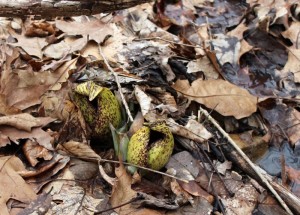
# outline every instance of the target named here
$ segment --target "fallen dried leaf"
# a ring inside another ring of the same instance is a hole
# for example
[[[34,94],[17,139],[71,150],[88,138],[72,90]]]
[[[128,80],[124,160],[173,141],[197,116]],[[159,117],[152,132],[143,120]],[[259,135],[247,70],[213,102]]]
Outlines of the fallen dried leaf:
[[[31,128],[39,127],[43,127],[49,123],[55,120],[49,117],[43,117],[45,118],[39,117],[41,118],[36,118],[27,113],[23,113],[21,114],[6,116],[4,116],[0,117],[0,125],[8,125],[16,128],[22,130],[29,132],[33,129]]]
[[[6,97],[4,95],[0,94],[0,114],[7,115],[19,114],[22,111],[18,109],[13,107],[9,107],[6,102]]]
[[[31,22],[30,25],[25,27],[26,29],[25,36],[32,37],[43,37],[48,36],[55,33],[55,27],[54,25],[49,23],[45,21],[33,21],[35,22]]]
[[[123,165],[122,165],[118,168],[116,168],[115,173],[118,179],[113,187],[113,189],[111,197],[111,203],[112,207],[115,207],[127,202],[131,200],[137,196],[137,193],[133,190],[131,188],[131,177],[126,171]],[[116,210],[118,214],[124,214],[129,213],[134,211],[130,204],[129,204],[125,206],[117,209]]]
[[[61,89],[63,83],[64,83],[68,80],[69,76],[71,73],[71,71],[76,69],[78,65],[77,64],[79,58],[77,57],[71,60],[66,62],[57,69],[54,73],[55,74],[59,76],[59,78],[55,81],[55,85],[54,83],[49,90],[53,90],[56,91]]]
[[[111,202],[112,207],[117,207],[127,202],[128,202],[134,198],[137,197],[137,192],[131,189],[132,178],[131,177],[126,171],[123,165],[121,163],[120,167],[116,168],[115,172],[118,179],[115,184],[114,184],[110,202]],[[139,208],[133,207],[130,203],[114,210],[120,215],[130,214],[139,215],[161,215],[163,214],[159,212],[151,209],[143,208]]]
[[[201,143],[207,140],[212,137],[212,134],[206,130],[206,128],[202,125],[194,120],[189,120],[188,124],[184,126],[180,125],[173,120],[174,119],[169,118],[167,121],[167,123],[172,133],[195,141]],[[190,122],[193,121],[195,122]]]
[[[299,36],[300,22],[292,22],[291,25],[286,31],[282,32],[282,35],[286,38],[290,39],[293,44],[294,48],[299,48],[300,44],[299,40]]]
[[[54,154],[54,155],[51,160],[47,160],[47,161],[41,163],[41,165],[40,165],[34,169],[20,171],[18,172],[23,178],[27,178],[34,177],[40,175],[41,177],[45,177],[50,175],[51,173],[53,177],[56,173],[67,165],[70,159],[69,157],[63,156],[59,154]]]
[[[187,73],[192,73],[201,72],[205,75],[206,79],[216,79],[219,77],[219,73],[217,72],[215,68],[210,61],[207,56],[204,56],[194,61],[190,61],[187,66]]]
[[[15,87],[18,86],[18,82],[22,82],[18,76],[12,75],[9,80],[9,81],[5,83],[6,87],[4,93],[2,93],[6,96],[7,100],[7,105],[11,107],[17,108],[23,110],[34,105],[36,105],[40,103],[40,98],[43,93],[47,90],[48,90],[49,86],[45,85],[43,85],[39,82],[35,83],[35,85],[33,86],[29,86],[21,88]]]
[[[24,215],[33,214],[37,212],[35,211],[43,211],[47,212],[51,205],[52,197],[50,194],[46,193],[41,193],[43,194],[38,195],[37,199],[31,202],[29,206],[17,214],[20,215]]]
[[[153,104],[152,105],[152,100],[150,96],[149,96],[144,92],[142,90],[139,86],[135,86],[135,92],[134,90],[136,98],[138,101],[140,105],[142,114],[145,119],[150,122],[152,122],[156,121],[157,115],[156,117],[155,108]]]
[[[43,51],[41,50],[49,43],[47,43],[45,38],[33,37],[27,37],[23,35],[15,34],[13,34],[13,38],[14,36],[17,40],[17,42],[15,43],[10,43],[11,46],[15,47],[19,47],[23,49],[29,55],[35,56],[41,59],[42,59],[43,55]]]
[[[194,214],[201,215],[207,215],[212,213],[213,209],[212,205],[205,199],[200,197],[196,198],[194,198],[194,203],[192,206],[191,204],[181,207],[177,210],[173,211],[169,211],[168,210],[167,215],[196,215]]]
[[[141,112],[138,112],[135,117],[133,122],[132,123],[128,132],[128,136],[129,138],[135,133],[143,126],[144,122],[144,118]]]
[[[186,191],[182,188],[176,180],[172,180],[170,184],[171,189],[174,194],[176,195],[176,199],[175,200],[179,205],[183,205],[188,202],[193,203],[193,197]]]
[[[46,47],[43,51],[44,51],[44,55],[47,57],[55,59],[60,59],[64,57],[66,55],[72,52],[71,47],[71,46],[67,45],[65,41],[61,41],[61,42],[53,44],[50,45]]]
[[[266,136],[260,136],[252,134],[254,132],[243,132],[245,133],[237,134],[230,134],[230,136],[235,142],[244,152],[250,159],[255,161],[256,160],[262,157],[266,152],[268,148],[268,141],[265,140]]]
[[[82,187],[74,185],[64,185],[60,191],[59,193],[53,195],[53,200],[51,209],[47,212],[50,214],[82,214],[91,215],[95,213],[93,212],[98,210],[96,208],[103,200],[103,198],[95,198],[92,196],[86,193],[86,192]]]
[[[190,153],[186,151],[182,151],[172,156],[169,161],[166,165],[166,169],[167,167],[168,169],[172,168],[176,170],[176,176],[183,179],[190,181],[194,180],[197,176],[199,174],[200,166],[200,162],[193,158],[193,157]]]
[[[66,182],[64,179],[69,179],[74,180],[74,176],[66,166],[69,164],[70,158],[68,157],[57,154],[54,154],[53,158],[49,161],[45,161],[41,163],[43,165],[33,168],[35,169],[20,171],[19,174],[24,178],[26,178],[26,182],[31,185],[31,186],[37,194],[42,190],[45,192],[53,194],[53,193],[57,193]],[[56,178],[63,179],[57,181]],[[73,181],[68,182],[75,184]]]
[[[261,112],[263,116],[269,123],[269,125],[271,129],[272,134],[276,134],[279,138],[281,138],[277,141],[282,142],[279,140],[284,138],[287,137],[293,146],[300,138],[300,131],[299,133],[300,125],[300,112],[295,109],[284,104],[278,104],[271,108],[265,107],[260,107]],[[281,135],[278,134],[283,134]]]
[[[214,199],[214,197],[208,193],[202,188],[194,181],[190,181],[187,183],[180,181],[178,181],[178,184],[187,192],[194,196],[198,196],[203,198],[207,200],[209,203],[213,203]]]
[[[97,154],[96,154],[94,150],[91,149],[91,147],[84,143],[73,141],[68,141],[58,146],[58,149],[62,150],[68,153],[73,156],[75,156],[79,158],[96,160],[100,160],[102,158]]]
[[[245,185],[236,192],[234,197],[230,198],[222,199],[222,203],[224,204],[226,208],[226,212],[228,212],[228,214],[242,214],[249,215],[253,214],[253,211],[256,206],[256,203],[258,199],[258,193],[253,186],[249,185]]]
[[[283,69],[281,70],[284,72],[292,72],[294,75],[294,81],[298,83],[300,83],[300,49],[296,49],[290,48],[288,56],[288,60]]]
[[[0,194],[1,192],[0,199],[0,215],[9,215],[8,209],[6,205],[7,201],[11,198],[21,202],[29,204],[32,201],[36,199],[36,194],[18,173],[20,171],[26,170],[21,160],[14,156],[8,156],[6,157],[0,157]]]
[[[18,141],[21,139],[26,139],[28,138],[36,141],[42,146],[50,150],[53,150],[51,143],[53,140],[53,138],[46,132],[40,128],[33,128],[31,132],[28,132],[20,130],[10,127],[3,127],[2,125],[1,130],[2,135],[9,138],[8,140],[10,140],[8,142],[4,141],[5,142],[0,142],[0,147],[7,146],[5,145],[10,144],[10,141],[12,141],[18,144]]]
[[[89,39],[94,40],[98,43],[102,43],[104,39],[108,36],[113,34],[113,31],[109,25],[101,22],[100,20],[95,20],[84,22],[76,22],[78,21],[68,22],[60,20],[56,20],[55,23],[56,23],[56,27],[69,35],[72,35],[77,36],[75,35],[89,36]]]
[[[193,133],[202,137],[202,138],[209,139],[213,136],[204,126],[195,120],[193,119],[189,119],[189,120],[185,126],[185,127]]]
[[[172,87],[176,90],[181,93],[188,98],[203,104],[209,108],[214,110],[225,116],[233,116],[238,119],[249,116],[256,111],[257,99],[256,97],[251,95],[247,90],[243,89],[223,80],[211,80],[203,81],[199,79],[194,81],[190,87],[188,80],[178,80]]]

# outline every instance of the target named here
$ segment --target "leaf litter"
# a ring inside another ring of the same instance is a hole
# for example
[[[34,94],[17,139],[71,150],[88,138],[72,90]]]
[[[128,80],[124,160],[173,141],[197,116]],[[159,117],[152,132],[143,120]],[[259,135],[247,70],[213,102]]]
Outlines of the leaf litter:
[[[299,5],[296,0],[282,1],[248,0],[244,2],[232,1],[181,0],[177,1],[160,0],[110,14],[41,20],[15,18],[11,19],[1,18],[1,29],[0,116],[1,190],[1,214],[24,214],[33,212],[40,207],[48,214],[91,214],[115,212],[119,214],[201,214],[215,213],[240,214],[251,214],[255,213],[272,214],[277,210],[282,214],[299,214],[300,190],[298,157],[300,141],[299,91],[300,71]],[[73,101],[71,94],[77,83],[92,81],[115,92],[121,103],[128,104],[134,122],[126,122],[127,117],[124,110],[122,131],[115,132],[115,146],[126,133],[129,138],[146,122],[165,121],[175,137],[175,148],[169,161],[160,174],[152,172],[130,175],[119,161],[115,152],[90,138],[92,130]],[[210,114],[252,160],[267,172],[264,177],[277,177],[280,181],[269,179],[284,202],[277,202],[270,192],[266,192],[260,186],[267,188],[265,183],[228,144],[228,140],[208,118],[201,114],[200,108],[208,110]]]

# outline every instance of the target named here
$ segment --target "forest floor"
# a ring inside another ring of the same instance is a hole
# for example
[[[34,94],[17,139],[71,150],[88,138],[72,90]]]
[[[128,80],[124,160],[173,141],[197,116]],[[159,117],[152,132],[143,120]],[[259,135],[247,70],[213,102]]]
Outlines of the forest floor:
[[[226,0],[184,0],[172,1],[163,0],[150,4],[144,4],[110,14],[101,14],[92,16],[64,17],[43,20],[12,18],[0,18],[1,45],[0,102],[0,214],[117,214],[204,214],[300,214],[300,122],[300,6],[298,0],[250,0],[244,1]],[[117,99],[122,113],[122,121],[115,124],[114,103],[109,101],[101,103],[100,94],[108,87]],[[105,126],[109,129],[109,121],[117,128],[111,126],[107,137],[95,135],[107,116],[108,120]],[[138,159],[135,166],[138,171],[130,173],[128,165]],[[159,147],[163,148],[151,162],[150,149],[160,151]],[[154,125],[158,122],[163,122],[163,130],[156,130]],[[157,170],[151,170],[152,162],[160,163]],[[141,138],[135,143],[132,137],[135,133]],[[82,100],[76,100],[79,86]],[[133,142],[138,145],[129,146]]]

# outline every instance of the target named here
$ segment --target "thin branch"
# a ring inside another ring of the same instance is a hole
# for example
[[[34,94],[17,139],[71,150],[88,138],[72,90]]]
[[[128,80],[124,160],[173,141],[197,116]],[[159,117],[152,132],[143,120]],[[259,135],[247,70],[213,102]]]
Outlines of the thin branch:
[[[136,167],[140,169],[141,169],[152,172],[165,176],[178,180],[183,182],[188,183],[188,181],[184,179],[179,178],[175,176],[162,172],[155,170],[145,167],[144,167],[137,165],[125,162],[121,162],[125,165],[128,165]],[[107,162],[120,164],[120,162],[119,161],[104,159],[101,158],[100,162]]]
[[[200,107],[200,112],[205,115],[208,119],[222,134],[235,149],[243,158],[249,165],[261,180],[267,187],[270,191],[275,197],[288,214],[293,215],[292,211],[290,210],[286,204],[278,194],[272,186],[264,176],[257,170],[256,166],[248,157],[239,147],[234,141],[223,129],[218,123],[218,122],[211,117],[206,110],[205,110]]]
[[[209,36],[209,42],[213,41],[212,40],[212,37],[211,30],[208,18],[209,17],[205,16],[206,18],[206,22]],[[211,48],[211,47],[210,46],[210,48]]]
[[[100,214],[105,212],[113,210],[124,206],[134,202],[138,200],[144,199],[143,198],[143,196],[141,195],[137,195],[139,196],[135,197],[128,201],[120,205],[106,209],[106,210],[99,211],[94,213],[94,215]]]
[[[208,180],[208,190],[211,189],[214,196],[218,205],[221,210],[223,214],[224,215],[226,215],[226,210],[225,210],[223,205],[215,189],[215,187],[213,183],[214,182],[212,177],[213,175],[213,171],[211,177],[209,177],[209,174],[207,168],[204,164],[204,160],[202,156],[199,156],[200,159],[203,165],[205,174]],[[203,149],[199,146],[198,145],[197,152],[200,154],[199,148],[201,151],[203,155],[205,153]],[[228,187],[224,186],[226,190],[228,189],[226,188]],[[209,157],[208,160],[210,161]],[[212,165],[211,165],[212,167],[214,166]],[[221,181],[223,182],[222,179]]]
[[[203,48],[202,46],[198,45],[192,45],[176,42],[171,40],[163,39],[165,38],[155,37],[149,37],[147,38],[142,38],[134,39],[134,41],[138,41],[151,40],[159,40],[163,41],[177,45],[186,46],[186,47],[199,48]]]
[[[215,172],[220,180],[225,189],[230,196],[233,197],[234,195],[228,188],[221,176],[219,172],[213,164],[211,160],[205,151],[204,151],[202,147],[198,146],[198,147],[201,151],[201,152],[206,159],[210,165],[213,171],[211,172],[213,173]],[[201,162],[204,163],[204,161]]]
[[[101,46],[99,44],[99,52],[104,61],[105,64],[111,73],[113,74],[118,87],[119,92],[121,97],[122,102],[124,106],[130,121],[133,122],[133,118],[129,109],[129,107],[123,93],[119,80],[117,73],[112,69],[103,53]]]
[[[80,156],[70,156],[68,157],[74,158],[86,160],[93,161],[98,162],[96,163],[102,162],[106,162],[118,164],[122,164],[121,163],[125,165],[136,167],[140,169],[141,169],[158,174],[172,178],[183,182],[188,183],[189,181],[172,175],[149,168],[141,166],[126,162],[122,162],[114,160],[105,159],[101,158],[92,158]]]
[[[83,190],[84,192],[82,197],[80,201],[80,203],[77,209],[76,208],[76,212],[73,214],[77,215],[79,212],[81,207],[82,207],[84,199],[86,195],[86,192],[84,188]]]

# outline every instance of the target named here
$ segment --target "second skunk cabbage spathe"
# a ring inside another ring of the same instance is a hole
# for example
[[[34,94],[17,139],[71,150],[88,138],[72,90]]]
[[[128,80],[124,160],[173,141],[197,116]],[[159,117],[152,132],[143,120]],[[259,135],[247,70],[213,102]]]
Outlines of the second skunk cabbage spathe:
[[[131,138],[128,145],[127,160],[130,163],[141,166],[150,168],[156,170],[158,170],[165,166],[169,159],[173,151],[174,145],[174,139],[172,134],[170,130],[164,121],[159,121],[152,123],[147,123],[134,134]]]

